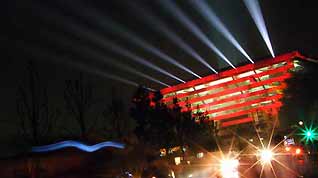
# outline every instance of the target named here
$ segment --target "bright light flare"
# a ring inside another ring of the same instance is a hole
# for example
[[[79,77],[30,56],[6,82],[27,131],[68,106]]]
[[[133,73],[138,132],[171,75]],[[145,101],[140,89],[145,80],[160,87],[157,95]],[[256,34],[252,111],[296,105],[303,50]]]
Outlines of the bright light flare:
[[[301,153],[301,149],[299,148],[298,147],[295,151],[295,152],[297,155]]]
[[[197,25],[192,22],[189,17],[188,17],[183,13],[181,9],[176,6],[172,1],[163,0],[161,1],[157,1],[160,3],[174,15],[178,21],[179,20],[183,25],[183,26],[187,28],[194,34],[206,45],[227,63],[233,68],[236,68],[225,56],[216,46],[215,44],[210,41],[207,37],[197,26]]]
[[[300,127],[301,133],[297,135],[303,136],[302,137],[301,141],[305,141],[306,145],[307,144],[310,142],[312,143],[313,141],[318,140],[317,127],[313,128],[311,124],[309,127],[305,126],[304,128]]]
[[[260,158],[261,162],[265,164],[270,163],[273,158],[273,153],[272,151],[267,149],[262,149],[264,150],[260,150]]]
[[[266,44],[268,49],[273,57],[275,57],[270,40],[268,33],[261,10],[258,0],[243,0],[245,4],[255,23],[262,37]]]
[[[196,0],[192,0],[189,2],[192,2],[197,9],[216,29],[229,41],[252,63],[254,63],[254,62],[242,47],[230,32],[222,22],[217,16],[210,6],[204,1]]]
[[[223,159],[222,161],[221,159],[220,168],[220,172],[223,178],[238,178],[239,176],[238,170],[239,162],[237,159]]]

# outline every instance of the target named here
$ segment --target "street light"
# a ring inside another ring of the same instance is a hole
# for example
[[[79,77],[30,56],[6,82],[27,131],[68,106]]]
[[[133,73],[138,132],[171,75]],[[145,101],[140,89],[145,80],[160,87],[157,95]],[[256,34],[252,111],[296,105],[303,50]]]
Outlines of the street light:
[[[301,126],[304,124],[303,121],[300,121],[297,123]]]
[[[272,151],[267,149],[264,149],[260,151],[260,158],[261,162],[265,164],[270,163],[273,158],[273,153]]]
[[[221,174],[223,178],[238,178],[239,176],[238,171],[239,161],[236,159],[223,159],[225,160],[221,160],[220,169]]]

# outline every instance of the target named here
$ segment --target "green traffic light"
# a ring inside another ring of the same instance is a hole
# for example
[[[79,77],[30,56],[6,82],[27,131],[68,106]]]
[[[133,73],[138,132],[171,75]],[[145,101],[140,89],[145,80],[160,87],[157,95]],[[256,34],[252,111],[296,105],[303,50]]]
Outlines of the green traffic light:
[[[303,136],[302,137],[301,141],[305,141],[306,144],[308,144],[308,142],[313,142],[314,140],[318,140],[318,133],[316,133],[316,131],[318,128],[312,128],[312,126],[309,127],[309,128],[305,126],[305,128],[299,128],[301,129],[301,133],[299,135]]]
[[[312,135],[311,131],[307,131],[306,134],[307,137],[311,137]]]

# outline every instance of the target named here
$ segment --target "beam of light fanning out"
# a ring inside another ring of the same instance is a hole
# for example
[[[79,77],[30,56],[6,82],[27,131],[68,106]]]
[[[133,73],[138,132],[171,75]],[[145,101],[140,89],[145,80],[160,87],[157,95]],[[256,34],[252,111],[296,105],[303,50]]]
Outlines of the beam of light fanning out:
[[[272,56],[273,57],[275,57],[274,51],[273,51],[272,47],[268,33],[264,20],[258,0],[243,0],[245,5],[246,6],[254,21],[262,37],[266,44],[266,45]]]
[[[136,87],[140,86],[138,83],[131,81],[116,75],[103,71],[100,69],[91,67],[80,62],[76,62],[67,57],[63,56],[57,56],[55,55],[43,48],[36,48],[38,49],[33,48],[28,44],[27,43],[28,48],[23,47],[26,51],[30,53],[31,55],[32,56],[39,60],[48,59],[54,62],[58,63],[62,63],[74,68],[76,68],[79,70],[99,76],[105,78],[120,82],[129,85]],[[148,88],[152,91],[153,89]]]
[[[125,147],[125,145],[121,143],[113,142],[111,141],[103,142],[93,145],[90,146],[77,141],[69,140],[68,141],[64,141],[48,145],[31,147],[33,148],[30,150],[33,152],[48,152],[57,150],[69,147],[74,147],[83,151],[88,152],[93,152],[106,147],[112,147],[122,149],[126,148]]]
[[[172,15],[173,15],[187,28],[194,34],[205,44],[220,57],[233,68],[235,68],[235,67],[215,45],[215,44],[211,42],[201,30],[183,13],[181,9],[176,6],[172,1],[164,0],[160,1],[157,1],[168,10],[170,11]]]
[[[172,74],[165,70],[159,67],[137,55],[131,52],[126,49],[123,48],[116,44],[109,41],[104,40],[102,45],[121,55],[131,59],[138,63],[139,63],[159,72],[177,80],[183,83],[185,83],[185,81]]]
[[[80,34],[85,36],[94,42],[100,45],[104,48],[111,50],[114,52],[118,53],[118,54],[126,57],[140,64],[148,67],[158,72],[166,75],[179,81],[183,83],[185,83],[185,81],[172,74],[165,70],[157,66],[143,58],[135,54],[124,48],[123,48],[100,35],[96,35],[96,34],[84,29],[84,27],[80,27],[74,24],[70,24],[69,27],[70,27],[75,31]]]
[[[114,60],[104,56],[104,55],[97,51],[86,47],[80,46],[78,46],[76,47],[79,52],[85,52],[86,55],[99,61],[108,63],[110,65],[115,67],[129,72],[136,75],[147,79],[162,85],[169,87],[171,86],[167,84],[146,74],[139,71],[134,68],[127,65],[121,62],[117,61]]]
[[[147,23],[154,27],[153,29],[157,30],[160,33],[162,33],[175,43],[175,44],[186,52],[195,59],[207,67],[215,73],[218,73],[211,65],[207,63],[205,59],[204,59],[191,47],[186,43],[175,33],[169,29],[165,23],[155,16],[153,15],[145,8],[138,6],[133,3],[130,4],[134,7],[135,11],[142,14],[140,17],[145,19]]]
[[[172,74],[165,70],[161,68],[141,57],[135,54],[124,48],[123,48],[107,39],[102,35],[97,35],[96,33],[92,33],[90,30],[83,26],[75,23],[70,20],[65,21],[70,18],[66,16],[51,12],[51,16],[45,16],[56,23],[64,25],[69,28],[67,30],[72,32],[74,34],[79,38],[85,37],[86,38],[95,43],[99,45],[103,48],[108,49],[112,51],[128,58],[140,64],[148,67],[158,72],[175,79],[183,83],[185,83],[185,81]],[[44,8],[49,11],[50,9],[48,8]],[[42,10],[44,9],[43,7]]]
[[[251,63],[255,63],[254,62],[234,37],[226,27],[217,16],[210,6],[203,0],[191,0],[190,2],[195,5],[193,6],[197,8],[197,9],[213,26],[228,40],[247,58]]]
[[[133,32],[128,30],[122,26],[122,25],[115,22],[109,18],[100,13],[98,13],[98,10],[93,8],[93,7],[89,8],[88,6],[81,5],[77,5],[75,10],[77,10],[78,14],[86,14],[84,15],[80,15],[84,18],[89,18],[90,21],[95,21],[99,26],[106,30],[110,29],[109,31],[116,34],[117,35],[123,36],[125,38],[130,40],[135,44],[144,49],[148,51],[171,64],[176,66],[181,69],[197,77],[197,78],[201,78],[201,76],[200,76],[168,55],[161,51],[157,48],[152,45],[139,37],[134,33]],[[82,13],[85,12],[87,13]]]

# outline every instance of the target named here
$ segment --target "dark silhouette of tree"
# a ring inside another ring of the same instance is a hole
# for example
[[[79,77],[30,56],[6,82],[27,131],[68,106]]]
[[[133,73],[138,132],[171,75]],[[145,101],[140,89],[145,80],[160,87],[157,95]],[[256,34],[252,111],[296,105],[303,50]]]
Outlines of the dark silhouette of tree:
[[[162,101],[163,95],[159,92],[151,92],[141,86],[137,90],[132,100],[134,105],[131,109],[131,116],[137,121],[137,125],[135,132],[144,150],[152,150],[150,154],[143,155],[144,162],[148,165],[150,165],[157,160],[159,160],[159,149],[164,148],[168,149],[179,146],[181,150],[177,152],[185,154],[184,149],[186,146],[189,154],[195,148],[202,148],[211,150],[211,148],[216,148],[215,143],[209,127],[209,123],[206,123],[207,116],[203,115],[199,118],[193,117],[190,104],[186,103],[187,109],[183,110],[178,103],[177,98],[173,99],[173,104],[167,105]],[[172,157],[167,156],[165,160],[167,165]],[[144,166],[141,170],[151,170],[151,167]]]
[[[79,79],[73,80],[67,80],[66,83],[66,87],[64,93],[64,98],[66,106],[67,111],[72,115],[79,126],[80,130],[80,134],[82,138],[86,137],[88,133],[87,132],[92,128],[89,128],[87,118],[87,114],[89,110],[90,110],[94,103],[93,92],[93,88],[90,82],[86,81],[83,76],[83,73],[80,73],[80,75]]]
[[[118,95],[114,89],[113,88],[112,95],[112,99],[110,104],[106,107],[102,113],[104,120],[104,121],[107,125],[105,130],[107,135],[112,135],[113,138],[115,138],[119,139],[129,135],[135,129],[135,125],[134,120],[130,117],[128,112],[126,106],[123,101]]]
[[[49,103],[46,86],[40,81],[39,74],[33,62],[29,62],[27,66],[28,73],[28,77],[24,85],[18,88],[17,97],[17,113],[20,120],[20,127],[21,135],[30,143],[35,145],[39,144],[47,138],[51,134],[59,114],[58,109],[51,109]]]
[[[206,117],[203,115],[197,120],[192,116],[192,112],[188,103],[187,105],[188,109],[186,111],[182,111],[182,108],[179,106],[177,98],[174,98],[172,105],[168,107],[167,105],[162,102],[162,96],[160,92],[152,93],[147,90],[143,88],[139,88],[134,96],[133,101],[135,106],[132,110],[132,117],[136,119],[137,123],[136,133],[139,138],[143,141],[157,148],[169,147],[178,145],[183,146],[195,143],[200,144],[206,143],[209,140],[213,140],[213,136],[210,127],[215,127],[210,124],[205,122]],[[154,105],[151,104],[153,101]]]
[[[283,106],[280,113],[280,120],[285,127],[289,125],[297,124],[299,120],[306,121],[309,123],[313,120],[317,120],[318,118],[317,112],[318,104],[318,86],[316,85],[317,81],[318,71],[318,64],[312,63],[305,61],[301,61],[299,64],[302,66],[300,70],[293,72],[293,76],[287,80],[287,89],[284,90]]]

